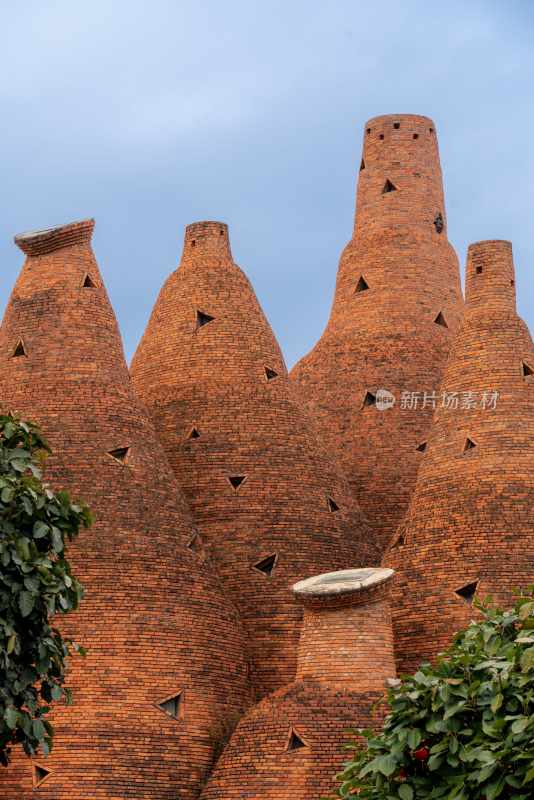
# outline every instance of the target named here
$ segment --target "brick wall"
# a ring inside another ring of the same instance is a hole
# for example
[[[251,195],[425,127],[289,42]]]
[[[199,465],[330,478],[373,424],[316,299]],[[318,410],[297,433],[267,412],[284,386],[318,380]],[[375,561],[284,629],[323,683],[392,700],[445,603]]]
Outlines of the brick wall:
[[[202,539],[217,563],[226,589],[241,613],[251,641],[252,678],[259,696],[285,684],[294,678],[301,612],[286,587],[312,572],[374,563],[377,557],[372,534],[338,470],[334,456],[317,446],[315,433],[289,381],[282,354],[247,277],[232,260],[226,225],[216,222],[200,222],[187,227],[180,268],[170,275],[161,291],[131,367],[133,386],[154,417],[162,442],[194,514]],[[244,479],[237,488],[230,483],[235,477]]]
[[[534,499],[534,376],[534,349],[529,332],[516,313],[512,248],[508,241],[477,242],[469,247],[466,274],[466,310],[464,322],[454,343],[445,374],[411,506],[385,562],[397,570],[392,601],[399,670],[412,670],[422,658],[433,657],[449,643],[453,634],[475,616],[472,601],[474,592],[479,599],[491,594],[496,602],[510,603],[512,589],[534,581],[534,543],[532,533],[532,510]],[[492,402],[494,391],[499,394],[494,408]],[[442,396],[445,391],[448,399],[444,408]]]
[[[216,739],[232,724],[248,702],[244,639],[235,613],[219,589],[217,575],[187,545],[193,534],[192,522],[151,424],[132,394],[115,318],[90,246],[93,221],[86,221],[41,234],[27,235],[17,240],[28,256],[12,294],[0,330],[0,393],[3,408],[13,408],[39,423],[54,452],[46,464],[46,477],[56,486],[66,487],[89,503],[97,517],[93,528],[82,533],[70,552],[74,569],[87,589],[80,611],[64,619],[63,630],[89,649],[87,658],[73,657],[68,683],[74,690],[73,707],[55,706],[56,743],[52,756],[35,762],[50,772],[35,793],[44,800],[108,800],[127,796],[147,800],[193,800],[212,763]],[[0,797],[19,800],[18,784],[24,789],[24,798],[32,798],[32,762],[20,756],[9,771],[0,773]],[[157,706],[182,693],[176,718]],[[25,354],[14,354],[22,341]],[[129,448],[123,461],[120,448]]]
[[[308,593],[295,586],[299,600],[304,604],[304,622],[296,681],[264,699],[243,717],[202,796],[202,800],[239,800],[257,798],[264,800],[316,800],[332,794],[335,776],[346,759],[343,743],[349,740],[348,728],[377,726],[385,714],[385,704],[374,705],[384,697],[384,678],[394,676],[394,668],[387,583],[357,587],[353,570],[351,581],[346,581],[346,573],[338,573],[342,580],[336,584],[334,575],[328,575],[329,583],[320,587],[327,592],[314,595],[315,587]],[[392,572],[368,569],[359,573],[379,575],[387,581]],[[368,647],[369,642],[374,642],[374,650]],[[351,673],[347,677],[347,664]]]
[[[374,118],[364,125],[362,158],[358,181],[357,206],[353,236],[341,255],[332,312],[327,327],[315,348],[296,365],[292,374],[320,421],[325,440],[341,454],[342,465],[362,508],[372,521],[380,544],[385,548],[406,510],[422,454],[416,448],[425,439],[433,412],[428,408],[400,409],[401,392],[429,392],[437,387],[454,332],[461,316],[461,294],[457,258],[448,240],[436,131],[432,119],[411,115],[392,115]],[[379,412],[371,397],[380,388],[390,390],[398,400],[393,408]],[[434,322],[440,313],[447,326]]]

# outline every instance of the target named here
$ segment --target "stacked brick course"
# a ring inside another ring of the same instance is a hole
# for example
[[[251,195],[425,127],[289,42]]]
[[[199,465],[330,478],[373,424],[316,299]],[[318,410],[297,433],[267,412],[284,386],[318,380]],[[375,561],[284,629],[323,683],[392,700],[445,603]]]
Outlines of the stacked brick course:
[[[341,454],[342,464],[363,510],[372,520],[380,545],[385,548],[406,510],[422,454],[416,449],[424,439],[431,421],[432,409],[404,410],[399,403],[402,392],[430,392],[437,387],[454,332],[461,316],[461,295],[457,258],[447,238],[446,216],[435,124],[427,117],[402,115],[377,117],[365,123],[363,153],[358,181],[357,206],[353,236],[341,257],[333,306],[328,326],[314,349],[296,365],[291,375],[303,389],[320,420],[326,441]],[[398,398],[395,407],[380,412],[374,404],[377,389],[387,389]]]
[[[69,681],[76,701],[72,707],[56,705],[53,716],[57,732],[54,753],[47,759],[16,758],[11,769],[2,775],[1,798],[19,800],[17,784],[25,791],[23,797],[50,800],[106,800],[129,797],[145,800],[193,800],[214,759],[216,743],[243,710],[248,700],[244,641],[236,615],[218,588],[217,578],[186,545],[194,534],[189,514],[153,428],[131,391],[115,319],[90,244],[93,222],[89,220],[48,231],[16,238],[28,257],[10,299],[0,331],[0,393],[3,409],[11,408],[39,423],[54,452],[46,464],[46,478],[87,501],[96,513],[96,523],[71,547],[71,561],[87,592],[79,611],[65,619],[64,631],[89,649],[86,658],[73,657]],[[32,789],[32,765],[34,770],[35,794]]]
[[[290,383],[280,349],[246,276],[232,260],[226,224],[204,221],[187,227],[181,265],[166,281],[131,366],[131,374],[136,393],[151,411],[166,451],[192,509],[201,538],[214,557],[226,587],[242,615],[250,639],[254,685],[259,696],[288,683],[294,677],[301,613],[287,587],[310,572],[357,566],[377,559],[372,534],[330,455],[317,447],[314,433]]]
[[[514,269],[510,242],[486,241],[469,246],[466,274],[466,315],[451,352],[411,505],[385,562],[398,570],[392,594],[396,649],[400,671],[413,670],[422,658],[432,658],[449,643],[452,635],[473,617],[472,598],[492,595],[496,603],[510,603],[512,589],[534,582],[534,529],[532,511],[534,503],[534,349],[528,329],[516,313]]]
[[[96,514],[96,524],[71,547],[70,559],[87,592],[80,610],[60,621],[63,631],[88,648],[87,659],[73,658],[68,684],[74,689],[74,706],[55,706],[56,743],[52,756],[31,762],[19,752],[0,776],[1,800],[280,800],[316,800],[331,793],[348,727],[377,725],[384,715],[384,682],[395,675],[393,643],[400,671],[414,670],[422,658],[433,658],[474,614],[473,597],[491,595],[500,603],[509,603],[513,586],[534,582],[534,346],[527,328],[517,315],[511,244],[501,241],[480,242],[469,247],[464,316],[456,257],[448,241],[435,125],[426,116],[380,116],[366,123],[353,237],[341,257],[332,316],[320,341],[289,378],[279,347],[246,276],[233,261],[226,225],[214,221],[187,226],[181,263],[163,287],[128,375],[117,325],[91,247],[92,219],[15,238],[27,257],[0,327],[0,406],[37,421],[54,450],[45,467],[46,479],[88,502]],[[393,392],[397,404],[383,411],[375,404],[379,388]],[[381,569],[364,567],[377,562],[388,545]]]
[[[296,681],[266,698],[245,715],[235,732],[202,796],[202,800],[237,800],[257,798],[264,800],[315,800],[331,794],[334,774],[339,771],[346,756],[342,749],[349,728],[377,726],[383,715],[385,706],[374,707],[383,697],[385,680],[394,677],[393,645],[387,583],[392,574],[392,570],[371,568],[331,573],[300,582],[293,588],[304,609],[303,631],[299,645]]]

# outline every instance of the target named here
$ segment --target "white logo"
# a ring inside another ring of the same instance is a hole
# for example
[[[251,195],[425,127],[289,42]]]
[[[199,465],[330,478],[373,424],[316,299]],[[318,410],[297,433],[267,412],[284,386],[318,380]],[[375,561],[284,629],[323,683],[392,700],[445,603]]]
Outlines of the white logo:
[[[376,398],[375,403],[377,409],[381,411],[390,409],[394,406],[395,402],[395,397],[392,393],[387,390],[383,389],[378,389],[376,394]]]

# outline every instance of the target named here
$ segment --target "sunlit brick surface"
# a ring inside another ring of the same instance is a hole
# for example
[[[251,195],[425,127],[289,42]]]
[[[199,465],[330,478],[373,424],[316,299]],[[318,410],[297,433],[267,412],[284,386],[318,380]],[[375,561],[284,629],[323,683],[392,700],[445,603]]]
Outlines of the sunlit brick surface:
[[[288,683],[294,676],[301,613],[287,587],[309,574],[378,561],[373,537],[331,455],[316,444],[316,436],[289,381],[282,355],[247,277],[232,260],[226,224],[203,221],[187,227],[181,266],[167,278],[131,366],[134,387],[153,415],[160,437],[191,507],[201,535],[217,563],[226,588],[241,613],[251,641],[252,679],[259,695]],[[270,555],[275,560],[269,575],[259,568]],[[236,489],[230,481],[237,478],[245,478]]]
[[[97,516],[93,528],[83,532],[70,551],[74,569],[87,589],[80,611],[67,618],[62,628],[89,649],[87,659],[73,658],[68,684],[75,690],[73,707],[56,706],[53,715],[57,733],[53,755],[36,762],[52,772],[33,795],[30,760],[16,757],[12,769],[0,772],[0,795],[3,800],[18,800],[17,783],[24,789],[23,800],[36,796],[45,800],[177,800],[193,800],[212,764],[215,744],[242,711],[248,700],[244,641],[234,613],[219,590],[216,576],[187,545],[193,532],[189,514],[150,422],[132,394],[115,319],[90,244],[93,221],[87,221],[18,241],[29,255],[11,296],[0,332],[0,395],[3,405],[39,422],[54,452],[46,464],[46,476],[57,486],[66,487],[89,503]],[[170,717],[156,705],[181,691],[180,719]],[[129,447],[124,463],[108,453]],[[18,342],[23,341],[26,355],[12,356]],[[84,286],[88,274],[93,287]]]
[[[373,706],[384,697],[384,679],[394,677],[394,668],[391,623],[386,584],[368,590],[339,597],[309,598],[305,603],[303,636],[300,643],[296,681],[265,699],[246,714],[234,734],[202,796],[202,800],[241,800],[245,798],[267,800],[316,800],[331,795],[334,782],[333,777],[342,767],[347,755],[341,745],[350,739],[347,730],[356,727],[366,728],[378,725],[385,711],[385,704]]]
[[[361,507],[373,522],[381,547],[385,548],[406,510],[422,455],[415,448],[426,435],[433,413],[429,407],[412,411],[400,408],[401,392],[430,392],[437,386],[462,309],[457,257],[447,239],[446,217],[435,125],[429,118],[410,115],[374,117],[364,126],[362,159],[358,182],[357,207],[353,237],[341,255],[334,301],[329,323],[315,348],[297,364],[292,373],[321,422],[324,439],[340,453],[343,466]],[[395,407],[381,412],[373,405],[364,403],[367,391],[374,395],[381,387],[395,394]],[[448,327],[434,322],[440,311]]]
[[[503,241],[483,241],[469,247],[466,275],[466,310],[464,322],[453,345],[441,388],[448,395],[449,408],[438,402],[410,509],[384,562],[398,570],[393,587],[392,603],[399,670],[412,670],[422,658],[433,657],[450,642],[451,636],[475,615],[469,597],[477,580],[476,597],[483,598],[490,593],[496,602],[510,603],[511,589],[534,582],[534,546],[533,523],[534,491],[534,374],[534,348],[527,327],[516,314],[514,273],[511,244]]]

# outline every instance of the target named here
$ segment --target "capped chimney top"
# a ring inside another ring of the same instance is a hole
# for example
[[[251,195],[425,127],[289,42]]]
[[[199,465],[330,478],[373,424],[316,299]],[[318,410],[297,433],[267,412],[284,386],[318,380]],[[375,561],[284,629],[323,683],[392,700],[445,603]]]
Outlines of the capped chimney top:
[[[468,248],[466,272],[466,304],[468,309],[485,308],[489,310],[510,309],[515,310],[516,295],[515,288],[515,273],[513,259],[512,242],[505,240],[486,240],[470,244]]]
[[[95,223],[95,219],[91,218],[51,228],[22,233],[15,236],[14,240],[18,247],[28,256],[39,256],[69,246],[90,243]]]
[[[186,226],[182,262],[194,261],[199,257],[205,258],[209,257],[227,260],[232,258],[227,224],[216,221],[199,221]]]
[[[323,602],[328,600],[349,599],[348,595],[353,596],[354,602],[358,602],[356,595],[360,595],[371,589],[375,589],[390,580],[394,573],[393,569],[383,568],[368,568],[351,569],[321,574],[298,582],[292,587],[292,591],[301,602],[321,600]]]
[[[400,113],[396,114],[379,115],[369,119],[365,124],[365,129],[371,128],[371,133],[373,127],[382,128],[386,126],[390,126],[395,130],[401,130],[405,125],[414,124],[423,127],[429,133],[435,133],[436,128],[435,124],[431,118],[425,116],[414,114]]]

